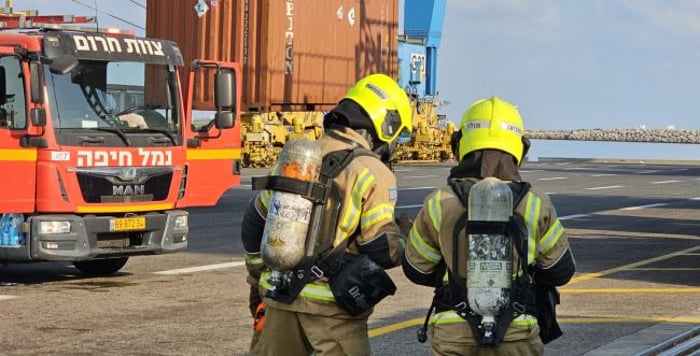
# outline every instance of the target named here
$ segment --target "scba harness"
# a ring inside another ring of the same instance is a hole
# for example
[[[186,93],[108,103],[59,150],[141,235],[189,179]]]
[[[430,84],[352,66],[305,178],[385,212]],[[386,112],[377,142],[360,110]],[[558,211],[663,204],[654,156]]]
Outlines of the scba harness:
[[[502,341],[508,327],[515,318],[522,314],[536,315],[536,308],[533,285],[529,273],[527,257],[528,245],[528,231],[523,218],[519,215],[514,213],[507,222],[475,221],[468,220],[469,212],[469,192],[475,181],[467,179],[451,179],[450,185],[464,207],[465,211],[454,227],[452,241],[452,266],[448,266],[448,283],[437,288],[434,303],[435,312],[453,310],[461,317],[467,321],[478,343],[483,346],[498,346]],[[476,313],[469,305],[467,301],[466,279],[457,274],[460,259],[466,259],[466,253],[458,248],[461,239],[466,239],[468,235],[461,231],[468,231],[468,234],[482,234],[507,236],[511,240],[516,252],[517,257],[513,263],[514,271],[507,304],[498,314],[495,319],[495,330],[485,330],[482,324],[483,316]],[[513,210],[529,191],[529,183],[508,183],[513,195]]]
[[[267,291],[266,296],[283,303],[292,303],[307,284],[324,277],[329,277],[329,285],[337,304],[353,316],[360,315],[371,308],[382,299],[395,293],[396,287],[386,272],[366,255],[355,255],[346,253],[347,246],[354,240],[358,233],[353,234],[336,246],[332,247],[334,235],[340,215],[342,198],[339,187],[333,180],[358,156],[370,156],[380,159],[375,153],[367,149],[357,147],[348,149],[330,152],[323,156],[318,182],[309,182],[282,176],[252,177],[253,190],[262,189],[277,190],[299,195],[313,202],[310,223],[306,239],[306,251],[314,251],[304,258],[297,268],[291,272],[283,287]]]

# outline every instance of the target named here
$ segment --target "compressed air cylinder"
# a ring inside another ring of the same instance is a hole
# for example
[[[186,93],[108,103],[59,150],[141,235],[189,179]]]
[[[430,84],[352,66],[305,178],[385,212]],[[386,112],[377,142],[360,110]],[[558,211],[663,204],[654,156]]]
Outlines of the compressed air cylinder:
[[[263,262],[273,271],[288,271],[297,266],[305,254],[305,244],[313,206],[312,202],[297,194],[279,191],[273,191],[268,209],[266,223],[263,234],[261,250]],[[314,142],[305,138],[297,138],[289,141],[284,145],[278,160],[279,175],[308,182],[317,181],[319,177],[322,159],[321,148]]]
[[[482,322],[487,338],[495,323],[495,316],[508,305],[512,276],[512,240],[505,234],[473,234],[469,233],[468,238],[467,272],[466,270],[467,300],[472,310],[483,316]],[[499,179],[488,177],[473,185],[469,193],[468,221],[484,221],[507,222],[513,213],[513,203],[512,192],[509,186]]]

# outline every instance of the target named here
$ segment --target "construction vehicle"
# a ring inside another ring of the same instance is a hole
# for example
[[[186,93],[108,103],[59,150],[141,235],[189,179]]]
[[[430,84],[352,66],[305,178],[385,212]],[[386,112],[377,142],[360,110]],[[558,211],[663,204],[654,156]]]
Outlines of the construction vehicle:
[[[446,0],[405,0],[404,15],[404,33],[399,36],[398,49],[398,59],[399,65],[398,82],[408,92],[413,110],[412,122],[414,128],[412,138],[409,142],[398,143],[393,157],[393,161],[445,161],[454,158],[449,142],[451,134],[454,130],[454,124],[448,121],[446,116],[438,113],[440,107],[447,104],[443,101],[439,100],[437,90],[437,57],[441,36]]]
[[[138,37],[92,26],[93,18],[73,16],[36,16],[32,14],[0,14],[0,114],[0,171],[4,173],[0,190],[0,236],[0,263],[55,261],[71,262],[81,271],[88,274],[111,274],[121,269],[130,256],[181,252],[188,246],[188,213],[182,208],[214,205],[227,189],[240,184],[240,125],[234,125],[239,113],[240,91],[240,67],[235,63],[199,60],[188,65],[189,72],[183,75],[183,57],[176,43],[166,40]],[[211,91],[209,120],[195,124],[192,118],[193,98],[197,89],[195,83]]]
[[[241,114],[241,127],[243,147],[242,152],[242,167],[270,167],[276,160],[280,153],[282,148],[287,141],[294,138],[304,137],[313,140],[317,139],[323,132],[322,124],[323,112],[311,111],[309,112],[273,112],[269,113],[249,112]]]

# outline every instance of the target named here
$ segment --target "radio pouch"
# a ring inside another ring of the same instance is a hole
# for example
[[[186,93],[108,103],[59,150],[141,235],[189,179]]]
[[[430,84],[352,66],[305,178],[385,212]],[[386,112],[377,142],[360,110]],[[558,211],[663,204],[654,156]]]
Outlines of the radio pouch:
[[[384,298],[395,293],[396,289],[395,285],[387,273],[379,265],[374,262],[366,255],[359,255],[347,254],[343,257],[349,261],[344,264],[340,272],[335,276],[330,279],[329,285],[338,305],[339,305],[352,316],[357,316],[366,312],[371,309]]]

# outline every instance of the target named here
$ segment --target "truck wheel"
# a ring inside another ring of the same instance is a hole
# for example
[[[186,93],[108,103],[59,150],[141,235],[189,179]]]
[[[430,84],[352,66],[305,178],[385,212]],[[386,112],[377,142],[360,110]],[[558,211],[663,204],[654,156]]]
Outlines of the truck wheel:
[[[117,258],[99,259],[83,261],[77,261],[73,262],[74,266],[79,270],[85,274],[92,275],[110,275],[115,273],[121,269],[126,263],[129,257],[119,257]]]

